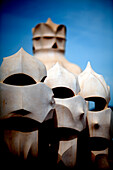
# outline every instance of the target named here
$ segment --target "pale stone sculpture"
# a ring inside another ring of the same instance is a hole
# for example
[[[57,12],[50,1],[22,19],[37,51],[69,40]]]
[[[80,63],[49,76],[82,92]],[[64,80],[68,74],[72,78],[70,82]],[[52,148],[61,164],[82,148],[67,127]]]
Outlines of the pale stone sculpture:
[[[63,99],[55,98],[56,104],[56,109],[58,121],[58,127],[65,127],[74,129],[80,132],[81,131],[86,128],[86,119],[87,109],[85,100],[80,96],[78,95],[76,96],[74,96],[70,98]]]
[[[109,108],[105,108],[104,110],[98,111],[88,111],[87,117],[88,121],[89,130],[90,140],[90,145],[92,156],[92,161],[94,162],[98,161],[99,167],[103,166],[104,169],[109,169],[108,156],[108,150],[110,142],[110,129],[111,113],[111,109]],[[100,162],[102,161],[103,163]]]
[[[100,75],[95,72],[94,71],[91,67],[90,63],[89,61],[86,68],[78,77],[80,88],[80,94],[83,98],[87,99],[92,97],[93,100],[94,97],[98,97],[104,99],[106,102],[105,106],[106,104],[107,106],[110,100],[110,89],[108,85],[106,83],[102,75]]]
[[[77,76],[73,74],[64,68],[57,62],[52,68],[47,71],[47,77],[45,80],[45,84],[46,84],[53,89],[56,106],[56,110],[58,126],[60,135],[60,132],[62,137],[59,145],[59,149],[58,154],[59,154],[59,158],[63,163],[66,167],[70,167],[71,168],[76,166],[77,148],[77,139],[79,132],[86,128],[86,120],[87,106],[85,101],[81,96],[77,95],[80,90]],[[64,130],[66,134],[64,137]]]
[[[43,64],[38,60],[34,57],[29,54],[22,49],[24,48],[21,48],[18,52],[13,55],[12,56],[3,58],[3,62],[0,68],[0,81],[2,82],[7,78],[12,75],[19,74],[23,74],[21,73],[25,74],[34,79],[35,82],[38,82],[43,80],[43,78],[47,76],[47,72],[45,67],[44,64]]]
[[[86,68],[82,73],[80,67],[67,61],[64,56],[65,50],[65,41],[66,27],[63,25],[58,25],[52,22],[50,18],[49,18],[46,23],[41,23],[32,29],[33,37],[33,50],[34,56],[30,55],[21,48],[17,53],[11,56],[4,58],[0,70],[0,158],[1,166],[5,168],[4,159],[9,168],[15,167],[14,161],[18,161],[16,165],[20,166],[19,168],[23,167],[23,163],[25,163],[25,169],[30,168],[29,165],[33,168],[50,169],[58,168],[92,169],[98,168],[99,169],[109,169],[108,155],[108,151],[110,136],[110,132],[111,110],[108,106],[110,99],[110,88],[106,83],[102,75],[97,74],[91,67],[89,61]],[[92,100],[96,106],[91,110],[87,108]]]
[[[79,74],[81,72],[81,68],[78,66],[67,61],[64,56],[65,48],[65,41],[66,27],[63,25],[58,25],[53,23],[49,17],[46,23],[41,23],[37,25],[32,29],[33,37],[33,50],[34,56],[38,58],[38,59],[44,63],[48,71],[54,64],[56,64],[58,61],[60,65],[61,65],[65,68],[71,72],[75,74]]]
[[[71,89],[69,90],[73,92],[71,93],[73,93],[71,97],[78,93],[80,90],[78,82],[78,79],[76,75],[74,74],[73,74],[63,67],[57,62],[52,68],[48,70],[47,74],[47,78],[45,80],[45,84],[46,84],[53,89],[57,88],[64,87],[67,89]],[[56,99],[55,93],[54,96]],[[61,92],[63,91],[59,92],[59,93],[63,93]],[[67,93],[69,93],[68,91]]]
[[[111,114],[111,110],[110,108],[106,108],[106,109],[99,111],[93,112],[95,111],[88,111],[87,118],[88,118],[89,130],[90,137],[94,138],[92,137],[104,138],[108,140],[110,140],[110,135],[109,131],[110,127]],[[102,143],[101,142],[101,146],[97,146],[100,147],[102,147]],[[106,149],[106,146],[108,145],[106,145],[104,149]],[[96,143],[95,146],[93,147],[96,147]]]
[[[109,108],[107,108],[110,100],[110,89],[108,85],[106,83],[102,75],[95,73],[91,67],[90,63],[88,62],[86,69],[78,76],[78,80],[80,85],[80,89],[81,89],[79,94],[87,100],[88,102],[92,101],[96,104],[95,105],[92,111],[89,110],[87,114],[88,126],[89,127],[90,143],[91,151],[92,149],[93,159],[96,159],[100,155],[105,155],[99,160],[103,159],[105,163],[106,164],[102,165],[104,168],[108,168],[108,163],[106,155],[108,155],[108,151],[110,136],[110,129],[111,113],[111,109]]]
[[[55,98],[56,104],[56,110],[58,122],[58,127],[63,128],[65,132],[67,129],[67,138],[62,139],[61,143],[60,141],[59,151],[60,152],[58,152],[61,158],[61,159],[66,167],[74,167],[76,166],[77,148],[77,142],[78,132],[80,132],[84,129],[86,128],[86,118],[87,108],[85,100],[80,96],[78,95],[73,97],[65,99],[59,99]]]
[[[0,111],[1,110],[0,118],[8,117],[13,116],[17,116],[18,115],[14,113],[12,116],[12,113],[14,112],[21,109],[25,110],[29,112],[26,116],[25,114],[24,117],[32,118],[32,119],[36,120],[41,123],[42,123],[48,114],[54,107],[55,103],[54,102],[53,94],[50,88],[48,88],[45,84],[41,83],[40,83],[33,85],[21,87],[8,85],[0,83],[1,93],[0,101],[1,105]],[[40,96],[40,99],[38,99],[37,95]],[[37,108],[38,106],[38,110]],[[19,113],[17,114],[19,115]],[[21,114],[20,112],[20,114],[22,116]]]
[[[11,160],[13,155],[15,159],[20,157],[21,159],[25,160],[29,158],[29,156],[33,159],[37,159],[41,152],[45,152],[46,157],[47,157],[50,140],[46,137],[43,137],[44,135],[47,136],[50,129],[54,128],[56,125],[54,120],[55,110],[55,101],[53,97],[53,92],[48,86],[41,82],[47,74],[45,66],[39,60],[32,56],[27,53],[21,48],[17,53],[12,56],[5,58],[4,59],[0,69],[1,73],[0,78],[0,92],[1,90],[0,97],[0,145],[6,146],[1,149],[3,149],[2,154],[2,159],[4,158],[6,161]],[[44,150],[39,152],[39,150],[42,146],[43,140],[45,142],[43,146]],[[43,135],[43,129],[45,129],[45,133]],[[10,156],[7,158],[9,152]],[[5,149],[7,151],[5,154]],[[0,157],[1,159],[1,154]]]

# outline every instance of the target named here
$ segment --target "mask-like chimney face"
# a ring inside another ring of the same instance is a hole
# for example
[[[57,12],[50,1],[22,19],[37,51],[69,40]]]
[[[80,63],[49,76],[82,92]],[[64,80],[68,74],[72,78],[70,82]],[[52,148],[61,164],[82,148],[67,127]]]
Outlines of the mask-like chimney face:
[[[38,156],[38,144],[39,140],[38,133],[40,128],[46,124],[46,127],[48,127],[50,121],[50,126],[54,126],[52,123],[55,111],[54,106],[55,108],[55,101],[53,97],[53,92],[48,86],[43,83],[44,79],[47,75],[47,72],[44,64],[34,57],[30,55],[21,48],[17,53],[11,56],[4,58],[3,62],[0,68],[0,129],[0,136],[1,134],[1,130],[4,135],[2,139],[2,144],[6,147],[2,149],[4,154],[4,149],[6,149],[8,153],[12,154],[14,156],[20,157],[23,159],[27,159],[29,154],[33,158]],[[10,159],[8,156],[8,160]],[[7,153],[6,156],[7,158]]]
[[[55,100],[56,104],[56,110],[59,122],[58,120],[58,127],[63,127],[67,128],[74,129],[80,132],[84,129],[86,128],[86,120],[87,108],[85,100],[80,96],[78,95],[76,96],[75,96],[71,98],[64,99],[60,99],[56,98]],[[71,140],[71,136],[70,134],[70,138]]]
[[[1,80],[0,86],[1,90],[0,103],[0,118],[9,117],[11,116],[13,112],[16,116],[15,112],[19,114],[19,109],[20,111],[20,115],[23,116],[28,115],[26,116],[40,122],[41,124],[46,118],[48,113],[53,109],[54,109],[54,104],[53,93],[51,89],[41,82],[47,74],[45,66],[37,59],[27,53],[22,49],[20,49],[17,53],[12,56],[5,58],[0,68],[1,72],[0,80]],[[25,110],[25,114],[23,113]]]
[[[90,143],[90,147],[93,153],[93,151],[94,151],[98,152],[95,154],[103,153],[103,149],[104,151],[109,145],[110,134],[109,133],[110,128],[111,110],[110,108],[107,108],[110,100],[110,89],[108,85],[106,83],[102,75],[97,74],[91,67],[90,63],[88,62],[86,69],[78,76],[78,80],[80,85],[80,88],[81,90],[79,94],[88,102],[89,107],[87,115],[87,118],[89,130],[89,134],[90,138],[89,139]],[[106,149],[105,154],[107,151]]]
[[[95,151],[100,150],[104,150],[109,146],[110,134],[110,127],[111,113],[111,109],[109,108],[107,108],[101,111],[95,111],[97,112],[92,111],[88,111],[87,117],[89,128],[90,141],[90,145],[91,149]]]
[[[77,75],[82,71],[80,67],[75,64],[70,63],[67,59],[66,61],[64,54],[65,50],[65,41],[66,27],[63,25],[58,25],[52,22],[50,18],[49,18],[46,23],[40,23],[37,25],[32,29],[33,39],[33,52],[34,56],[40,60],[41,62],[45,64],[47,70],[49,70],[51,68],[58,62],[65,68],[69,71]]]
[[[45,81],[45,85],[46,84],[53,90],[54,96],[56,103],[56,111],[58,118],[58,127],[64,127],[74,129],[78,131],[82,131],[86,126],[86,115],[87,109],[85,100],[81,97],[82,96],[77,95],[80,89],[79,86],[78,81],[78,77],[70,72],[64,68],[58,63],[56,63],[49,71],[48,69],[47,75],[48,75]]]
[[[66,98],[72,97],[77,94],[78,94],[79,90],[80,90],[78,82],[78,79],[76,75],[70,72],[66,69],[63,67],[57,62],[50,70],[48,70],[47,74],[47,78],[45,80],[45,84],[47,84],[51,89],[52,87],[52,89],[54,93],[54,98],[63,98],[61,99]]]
[[[47,78],[45,80],[45,84],[47,84],[53,91],[56,105],[55,106],[58,123],[58,128],[59,132],[58,135],[61,136],[61,141],[60,141],[58,154],[59,154],[63,163],[66,167],[73,167],[76,165],[77,145],[77,140],[78,134],[86,128],[86,120],[87,106],[85,100],[80,96],[76,94],[78,94],[80,89],[79,86],[78,79],[77,75],[74,74],[70,72],[65,68],[57,62],[52,68],[48,70],[47,74]]]
[[[3,62],[0,68],[0,80],[2,83],[14,85],[26,85],[35,84],[37,82],[42,82],[43,80],[47,75],[47,73],[45,65],[33,56],[32,56],[26,52],[25,52],[23,48],[21,48],[18,52],[11,56],[7,57],[3,59]]]
[[[41,23],[37,25],[32,29],[33,37],[33,53],[35,54],[36,52],[41,50],[42,51],[49,50],[56,51],[60,51],[64,53],[65,49],[65,41],[66,27],[63,25],[58,25],[52,22],[50,18],[49,18],[46,23]]]
[[[88,62],[86,69],[81,73],[80,74],[78,77],[78,79],[80,86],[81,92],[80,90],[80,95],[84,98],[89,101],[91,101],[95,102],[95,110],[100,111],[98,110],[103,110],[107,105],[108,107],[108,104],[110,100],[110,89],[108,85],[106,83],[102,75],[100,75],[95,72],[94,71],[91,67],[90,63]]]
[[[0,84],[1,90],[1,96],[0,100],[1,104],[0,110],[1,110],[0,118],[9,117],[13,114],[10,113],[14,113],[14,116],[16,116],[15,112],[16,110],[16,114],[18,110],[18,116],[19,114],[19,110],[23,110],[30,112],[24,115],[24,116],[30,118],[31,118],[41,123],[46,119],[48,113],[53,109],[54,109],[54,102],[52,90],[44,84],[43,83],[39,83],[34,85],[24,86],[15,86],[3,84],[2,83]],[[23,116],[24,113],[21,114],[21,111],[19,115]]]

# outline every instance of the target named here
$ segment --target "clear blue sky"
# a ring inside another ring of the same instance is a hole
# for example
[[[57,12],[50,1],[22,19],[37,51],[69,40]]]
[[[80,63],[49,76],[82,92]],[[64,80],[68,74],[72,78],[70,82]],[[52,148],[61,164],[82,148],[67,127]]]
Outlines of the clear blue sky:
[[[54,22],[58,24],[62,24],[66,25],[67,29],[66,51],[65,55],[68,60],[80,66],[84,70],[88,61],[90,61],[93,69],[98,73],[103,75],[105,80],[110,87],[111,91],[111,98],[110,105],[113,105],[113,0],[3,0],[0,5],[0,65],[4,56],[5,57],[11,55],[15,53],[23,46],[24,50],[33,55],[32,50],[32,34],[31,29],[37,24],[41,22],[46,22],[49,16]]]

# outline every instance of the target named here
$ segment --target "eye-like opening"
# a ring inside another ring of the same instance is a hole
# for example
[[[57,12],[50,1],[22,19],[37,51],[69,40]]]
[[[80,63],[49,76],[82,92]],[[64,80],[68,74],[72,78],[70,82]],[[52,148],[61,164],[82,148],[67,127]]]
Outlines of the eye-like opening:
[[[57,43],[55,42],[52,47],[52,48],[56,48],[54,49],[58,48]]]
[[[84,113],[81,113],[80,116],[80,120],[82,120],[84,116]]]
[[[42,37],[34,37],[33,40],[38,40]]]
[[[94,129],[97,129],[95,130],[99,129],[100,125],[97,123],[94,124]]]
[[[66,27],[63,25],[59,25],[57,29],[57,32],[61,31],[63,28],[65,33],[66,31]]]
[[[101,137],[96,137],[98,136],[94,137],[90,137],[89,139],[89,142],[91,150],[96,151],[105,150],[109,145],[109,140],[105,138]]]
[[[35,53],[35,47],[34,46],[32,47],[33,53]]]
[[[71,128],[63,127],[59,127],[58,129],[57,127],[56,133],[57,131],[56,136],[58,136],[59,140],[60,141],[64,141],[71,140],[77,137],[78,137],[79,133],[79,131]]]
[[[57,88],[53,88],[52,90],[54,94],[54,98],[61,98],[61,99],[65,98],[69,98],[74,96],[74,92],[70,89],[65,87],[55,87]]]
[[[21,73],[17,74],[14,74],[6,78],[3,82],[3,83],[11,85],[23,86],[28,85],[36,84],[36,81],[31,77],[25,74]]]
[[[55,37],[51,36],[45,36],[42,38],[47,39],[51,39]]]
[[[100,111],[104,109],[106,105],[106,100],[104,98],[98,97],[88,97],[90,98],[85,98],[86,101],[88,101],[89,110],[92,111]]]
[[[24,116],[29,114],[30,112],[26,110],[22,109],[18,110],[12,112],[16,114],[16,115],[20,115]]]
[[[57,35],[57,40],[60,41],[65,41],[65,38],[61,37],[58,37]]]
[[[41,82],[44,82],[47,76],[44,76],[41,80]]]
[[[37,121],[33,119],[25,117],[18,117],[14,116],[16,117],[11,117],[7,119],[1,119],[0,122],[0,128],[8,130],[14,130],[22,132],[31,132],[39,129],[40,125],[41,124]]]

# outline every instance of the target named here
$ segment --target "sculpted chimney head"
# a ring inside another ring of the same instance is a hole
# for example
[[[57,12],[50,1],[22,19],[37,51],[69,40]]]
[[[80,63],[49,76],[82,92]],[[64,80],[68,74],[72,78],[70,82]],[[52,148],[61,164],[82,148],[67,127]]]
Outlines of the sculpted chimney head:
[[[65,41],[66,27],[63,25],[59,25],[52,22],[50,18],[49,17],[46,23],[41,23],[37,25],[32,29],[33,39],[33,52],[34,54],[40,51],[59,51],[63,53],[65,52]]]
[[[98,106],[100,105],[101,106],[102,104],[103,108],[102,106],[103,109],[106,104],[107,106],[110,100],[110,88],[106,83],[103,76],[99,74],[96,73],[92,68],[90,64],[90,62],[88,62],[86,69],[80,74],[79,74],[78,78],[80,86],[81,92],[80,90],[80,95],[87,100],[90,101],[90,99],[91,99],[97,103],[99,103]],[[101,104],[100,102],[101,100]]]

